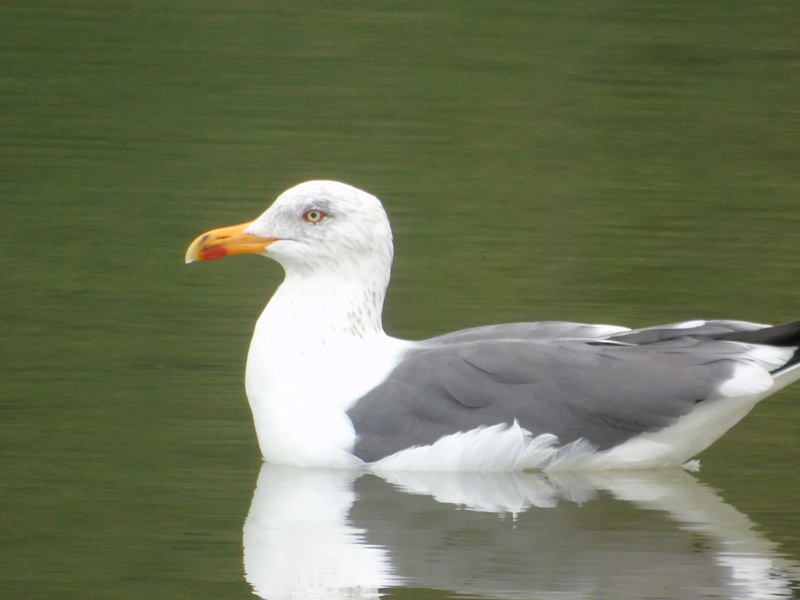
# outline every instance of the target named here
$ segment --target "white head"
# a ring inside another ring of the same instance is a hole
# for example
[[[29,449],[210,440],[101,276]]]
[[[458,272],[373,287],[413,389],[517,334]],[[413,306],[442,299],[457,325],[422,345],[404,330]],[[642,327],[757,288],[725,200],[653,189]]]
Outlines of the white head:
[[[378,198],[351,186],[333,181],[310,181],[298,185],[282,193],[267,211],[250,224],[245,233],[278,240],[269,246],[267,255],[283,265],[287,271],[338,270],[343,266],[373,265],[376,261],[389,271],[393,254],[391,229],[385,212]]]
[[[253,253],[265,255],[279,262],[287,270],[287,275],[362,269],[386,271],[386,283],[393,255],[392,237],[388,218],[379,200],[366,192],[345,184],[333,181],[309,181],[293,187],[281,194],[265,212],[252,222],[208,232],[198,237],[189,248],[186,255],[186,263],[201,260],[213,260],[234,254]]]

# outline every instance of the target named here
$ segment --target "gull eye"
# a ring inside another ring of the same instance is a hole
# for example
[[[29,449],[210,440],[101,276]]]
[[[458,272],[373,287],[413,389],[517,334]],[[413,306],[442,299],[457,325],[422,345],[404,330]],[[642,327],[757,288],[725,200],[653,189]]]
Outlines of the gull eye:
[[[302,216],[305,221],[312,224],[316,224],[322,221],[327,215],[322,211],[318,209],[311,209],[306,211]]]

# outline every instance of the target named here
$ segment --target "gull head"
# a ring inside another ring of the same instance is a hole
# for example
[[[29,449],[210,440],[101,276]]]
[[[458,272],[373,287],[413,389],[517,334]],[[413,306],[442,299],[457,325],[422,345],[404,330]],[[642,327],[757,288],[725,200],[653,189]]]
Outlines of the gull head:
[[[333,181],[308,181],[283,192],[266,211],[253,221],[210,231],[198,236],[189,247],[186,254],[186,263],[202,260],[214,260],[236,254],[259,254],[272,258],[281,264],[289,275],[295,273],[324,272],[332,274],[353,270],[374,270],[385,271],[387,278],[393,255],[392,237],[388,218],[379,200],[370,194],[346,184]]]

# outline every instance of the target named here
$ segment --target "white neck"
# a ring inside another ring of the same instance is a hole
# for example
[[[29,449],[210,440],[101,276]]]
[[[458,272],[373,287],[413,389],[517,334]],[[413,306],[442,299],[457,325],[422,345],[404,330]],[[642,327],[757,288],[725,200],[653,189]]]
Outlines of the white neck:
[[[367,280],[337,269],[320,273],[288,275],[259,318],[249,352],[246,379],[247,391],[263,455],[270,462],[315,466],[345,466],[357,460],[349,454],[355,442],[353,427],[345,412],[354,402],[385,378],[398,361],[404,343],[385,336],[380,323],[387,277]]]
[[[271,320],[273,327],[283,329],[290,327],[292,335],[309,336],[313,339],[326,340],[330,338],[356,338],[367,339],[376,335],[383,335],[381,320],[383,304],[387,283],[376,278],[369,280],[361,280],[355,275],[338,269],[306,275],[302,273],[289,273],[266,307],[262,317]],[[280,340],[295,346],[294,340]],[[321,341],[312,345],[325,344]]]

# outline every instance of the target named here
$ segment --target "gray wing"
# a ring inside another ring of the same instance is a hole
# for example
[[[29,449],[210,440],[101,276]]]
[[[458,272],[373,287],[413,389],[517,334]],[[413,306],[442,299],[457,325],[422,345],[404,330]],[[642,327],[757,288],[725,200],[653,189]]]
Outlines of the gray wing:
[[[602,325],[560,321],[543,321],[541,322],[522,322],[498,324],[466,329],[442,335],[422,343],[428,345],[452,344],[458,342],[495,340],[504,339],[526,340],[545,339],[574,339],[601,338],[613,335],[623,335],[630,332],[629,328],[610,325]]]
[[[544,433],[557,435],[562,445],[583,438],[602,451],[646,431],[654,431],[670,425],[701,401],[719,396],[718,387],[729,379],[746,352],[741,344],[684,334],[707,333],[712,336],[761,327],[737,322],[719,322],[687,329],[676,325],[608,335],[608,339],[480,339],[476,329],[432,339],[409,353],[386,380],[361,399],[348,412],[358,435],[355,454],[369,463],[415,445],[429,445],[447,434],[516,421],[535,436]]]

